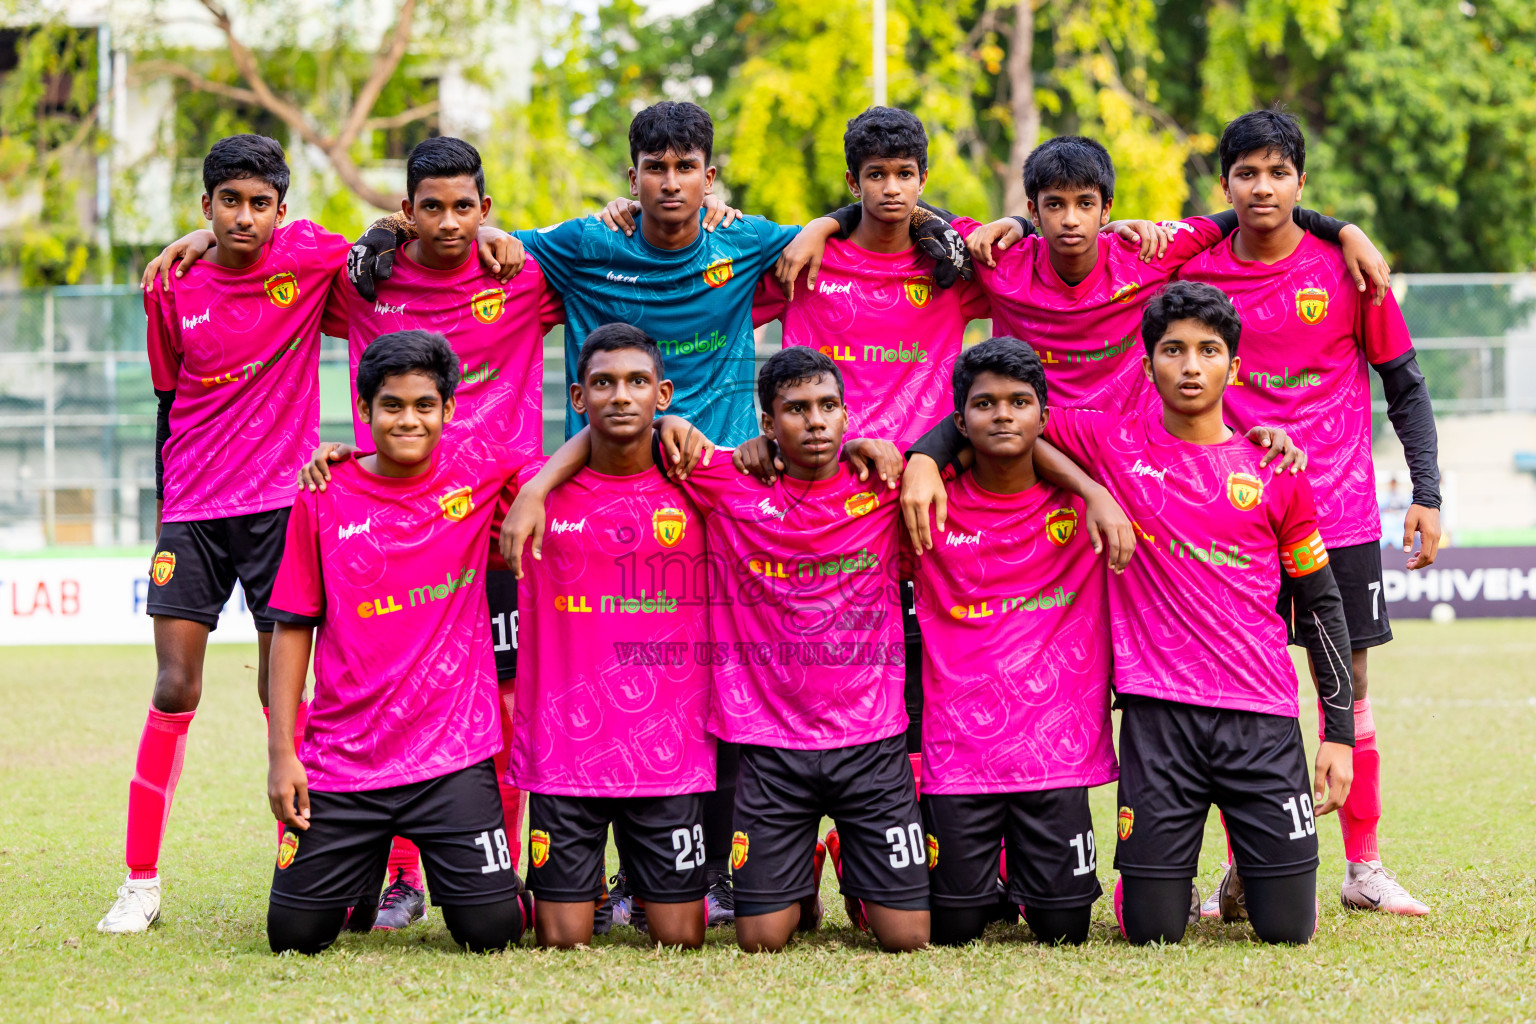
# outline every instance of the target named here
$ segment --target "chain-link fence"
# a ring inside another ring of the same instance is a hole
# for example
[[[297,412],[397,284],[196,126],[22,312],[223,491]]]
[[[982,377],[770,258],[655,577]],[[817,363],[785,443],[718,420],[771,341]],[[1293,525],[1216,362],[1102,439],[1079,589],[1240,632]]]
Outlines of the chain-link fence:
[[[143,303],[136,288],[82,286],[0,293],[0,550],[23,551],[56,545],[135,546],[153,536],[155,401],[147,362]],[[1536,275],[1401,275],[1394,284],[1440,416],[1503,412],[1536,413]],[[342,340],[325,338],[321,360],[322,437],[345,439],[351,434],[346,351]],[[563,427],[564,361],[559,329],[546,338],[545,389],[546,451],[560,442]],[[778,347],[776,324],[760,337],[759,357]]]

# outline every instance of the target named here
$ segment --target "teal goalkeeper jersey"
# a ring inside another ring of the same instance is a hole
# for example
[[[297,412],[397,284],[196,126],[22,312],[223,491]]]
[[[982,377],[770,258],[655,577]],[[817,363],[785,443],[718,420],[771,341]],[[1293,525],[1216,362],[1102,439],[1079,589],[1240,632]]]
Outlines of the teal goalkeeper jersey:
[[[758,281],[800,229],[751,216],[711,232],[702,231],[693,244],[681,250],[660,250],[643,240],[638,214],[633,237],[609,230],[596,216],[570,220],[547,228],[514,232],[564,300],[566,320],[565,346],[567,386],[573,381],[578,352],[588,333],[605,323],[622,322],[639,327],[656,340],[664,359],[666,376],[674,382],[674,397],[669,411],[688,419],[717,444],[734,447],[759,434],[754,413],[753,295]],[[566,437],[581,429],[587,422],[566,403]]]

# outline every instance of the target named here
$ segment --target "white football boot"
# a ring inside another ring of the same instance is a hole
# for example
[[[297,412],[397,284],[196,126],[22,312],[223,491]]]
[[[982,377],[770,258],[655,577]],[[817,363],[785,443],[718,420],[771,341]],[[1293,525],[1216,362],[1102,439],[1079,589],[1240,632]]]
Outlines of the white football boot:
[[[126,879],[124,884],[118,888],[116,901],[106,914],[97,924],[98,931],[107,934],[129,934],[145,932],[159,917],[161,901],[161,883],[158,875],[148,879]]]
[[[1359,863],[1347,862],[1345,879],[1341,891],[1341,902],[1347,908],[1409,916],[1423,916],[1430,913],[1430,907],[1411,896],[1397,880],[1395,874],[1387,869],[1378,860]]]

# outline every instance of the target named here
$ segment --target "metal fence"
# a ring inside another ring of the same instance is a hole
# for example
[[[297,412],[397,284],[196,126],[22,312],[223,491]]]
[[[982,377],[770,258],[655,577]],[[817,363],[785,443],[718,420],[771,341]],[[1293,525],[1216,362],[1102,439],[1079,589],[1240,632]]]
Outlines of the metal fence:
[[[155,403],[145,349],[145,317],[136,287],[82,286],[0,293],[0,551],[30,550],[55,545],[134,546],[153,536]],[[1536,275],[1401,275],[1394,283],[1440,415],[1536,411]],[[326,337],[321,356],[322,437],[346,438],[351,434],[346,344]],[[558,329],[546,339],[545,382],[546,450],[562,438],[564,393],[562,336]],[[779,347],[776,325],[759,336],[759,357]]]

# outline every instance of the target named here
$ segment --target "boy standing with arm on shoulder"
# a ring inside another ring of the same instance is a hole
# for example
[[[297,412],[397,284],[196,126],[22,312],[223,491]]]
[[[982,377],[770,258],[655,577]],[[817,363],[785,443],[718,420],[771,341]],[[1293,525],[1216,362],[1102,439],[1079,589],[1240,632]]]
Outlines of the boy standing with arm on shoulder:
[[[283,225],[289,173],[280,144],[269,138],[241,134],[215,142],[204,161],[203,213],[219,243],[212,256],[176,277],[174,286],[144,290],[151,372],[160,408],[156,435],[157,537],[146,611],[154,618],[158,674],[129,792],[126,854],[129,875],[97,930],[116,934],[142,932],[160,916],[159,853],[181,769],[188,730],[200,700],[206,643],[238,579],[258,629],[257,691],[265,712],[268,701],[268,666],[273,622],[267,611],[299,468],[316,441],[319,417],[318,364],[321,315],[334,271],[346,254],[346,241],[306,220]]]
[[[1381,528],[1371,447],[1372,418],[1368,363],[1382,379],[1391,423],[1403,445],[1413,481],[1413,501],[1401,540],[1409,571],[1433,564],[1440,536],[1436,424],[1427,387],[1395,296],[1373,305],[1352,286],[1340,249],[1301,231],[1291,220],[1305,184],[1305,139],[1294,117],[1263,109],[1237,118],[1226,127],[1219,146],[1223,184],[1241,229],[1182,267],[1180,277],[1214,285],[1230,296],[1243,319],[1244,371],[1226,394],[1231,423],[1241,430],[1260,422],[1283,427],[1309,453],[1321,533],[1343,598],[1352,655],[1356,720],[1355,788],[1339,816],[1347,863],[1340,900],[1353,909],[1414,916],[1430,913],[1383,867],[1376,834],[1381,814],[1380,761],[1368,692],[1368,650],[1392,640],[1382,582]],[[1294,644],[1304,644],[1305,619],[1295,612],[1293,586],[1282,577],[1279,602]],[[1237,873],[1229,868],[1222,889],[1238,884]]]
[[[430,330],[446,336],[460,362],[461,381],[454,398],[461,418],[478,416],[485,405],[494,405],[494,420],[481,423],[488,432],[531,458],[543,453],[543,336],[564,318],[560,300],[533,259],[526,260],[518,274],[504,283],[480,260],[480,233],[493,201],[484,191],[484,172],[476,148],[457,138],[435,137],[416,145],[407,157],[403,218],[417,236],[397,251],[389,278],[377,281],[375,299],[365,300],[339,274],[327,310],[326,333],[347,337],[355,408],[357,368],[367,346],[381,334],[410,329]],[[500,525],[511,498],[504,495],[493,521],[486,591],[505,735],[510,737],[512,697],[517,665],[517,587],[496,546]],[[426,906],[417,852],[407,840],[396,839],[374,928],[395,930],[421,919]],[[505,825],[514,861],[520,854],[522,793],[503,783]],[[305,474],[307,484],[324,490],[329,460],[347,457],[351,447],[325,444]],[[370,426],[355,412],[356,444],[370,447]],[[506,750],[497,754],[497,779],[505,775]]]
[[[533,915],[511,856],[492,759],[503,743],[483,589],[490,527],[499,493],[529,457],[487,437],[481,424],[452,420],[459,361],[442,335],[407,330],[383,336],[367,348],[358,367],[359,416],[368,422],[377,450],[337,465],[326,492],[302,491],[288,528],[287,547],[274,591],[273,714],[268,790],[273,813],[287,827],[274,870],[267,925],[272,951],[318,952],[331,944],[345,924],[355,929],[371,924],[377,885],[396,834],[419,845],[432,894],[455,941],[475,951],[496,950],[516,941]],[[293,752],[294,717],[317,627],[315,703],[300,757]]]

